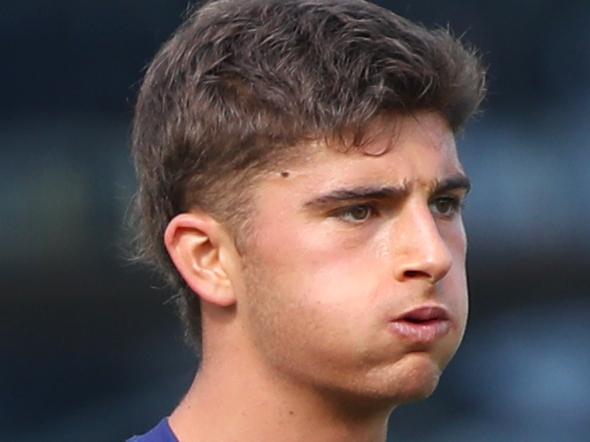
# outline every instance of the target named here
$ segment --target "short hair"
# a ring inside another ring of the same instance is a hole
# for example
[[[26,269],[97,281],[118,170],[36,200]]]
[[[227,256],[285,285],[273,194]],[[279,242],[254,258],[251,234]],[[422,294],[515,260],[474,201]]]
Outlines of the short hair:
[[[201,338],[200,301],[184,282],[172,263],[163,243],[163,233],[175,215],[197,207],[234,227],[234,233],[239,236],[240,222],[247,218],[247,189],[254,175],[285,156],[289,149],[306,139],[341,138],[354,133],[352,144],[358,145],[367,126],[378,117],[389,114],[407,115],[422,110],[440,112],[455,133],[478,108],[485,95],[485,70],[475,50],[467,46],[445,29],[429,30],[376,5],[360,0],[214,0],[194,11],[158,52],[148,69],[137,99],[133,126],[132,149],[139,185],[134,204],[134,224],[137,228],[136,257],[153,265],[176,291],[187,337],[199,348]]]

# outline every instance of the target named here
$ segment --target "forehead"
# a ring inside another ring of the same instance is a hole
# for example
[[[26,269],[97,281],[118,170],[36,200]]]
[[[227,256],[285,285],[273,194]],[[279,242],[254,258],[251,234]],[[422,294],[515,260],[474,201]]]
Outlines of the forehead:
[[[347,184],[362,184],[368,181],[384,182],[403,181],[407,184],[413,181],[431,181],[464,172],[457,154],[454,135],[443,117],[436,113],[423,112],[414,115],[382,117],[372,122],[366,129],[363,144],[351,148],[338,144],[338,141],[317,141],[298,146],[298,153],[290,162],[274,169],[265,177],[270,181],[281,181],[294,183],[308,181],[310,186],[330,185],[342,180]]]

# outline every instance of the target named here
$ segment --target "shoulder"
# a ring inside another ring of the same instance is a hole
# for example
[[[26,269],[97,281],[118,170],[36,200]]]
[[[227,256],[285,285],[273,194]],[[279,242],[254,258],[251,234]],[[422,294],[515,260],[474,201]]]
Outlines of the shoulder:
[[[169,425],[167,417],[159,422],[157,426],[144,435],[134,436],[127,440],[127,442],[179,442],[172,431]]]

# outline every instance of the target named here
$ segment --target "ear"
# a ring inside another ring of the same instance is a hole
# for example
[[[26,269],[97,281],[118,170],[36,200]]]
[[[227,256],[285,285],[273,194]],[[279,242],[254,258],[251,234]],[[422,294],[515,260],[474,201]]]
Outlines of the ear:
[[[189,287],[204,301],[222,307],[232,306],[236,301],[231,281],[231,271],[232,261],[238,258],[231,238],[222,225],[207,214],[202,212],[179,214],[169,222],[164,235],[165,246],[175,266]]]

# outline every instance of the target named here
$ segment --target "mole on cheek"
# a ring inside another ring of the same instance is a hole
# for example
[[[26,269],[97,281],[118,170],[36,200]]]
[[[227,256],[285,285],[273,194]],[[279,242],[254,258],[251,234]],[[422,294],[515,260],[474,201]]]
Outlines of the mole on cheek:
[[[281,177],[286,178],[288,178],[290,175],[290,173],[286,171],[283,171],[280,173]]]

